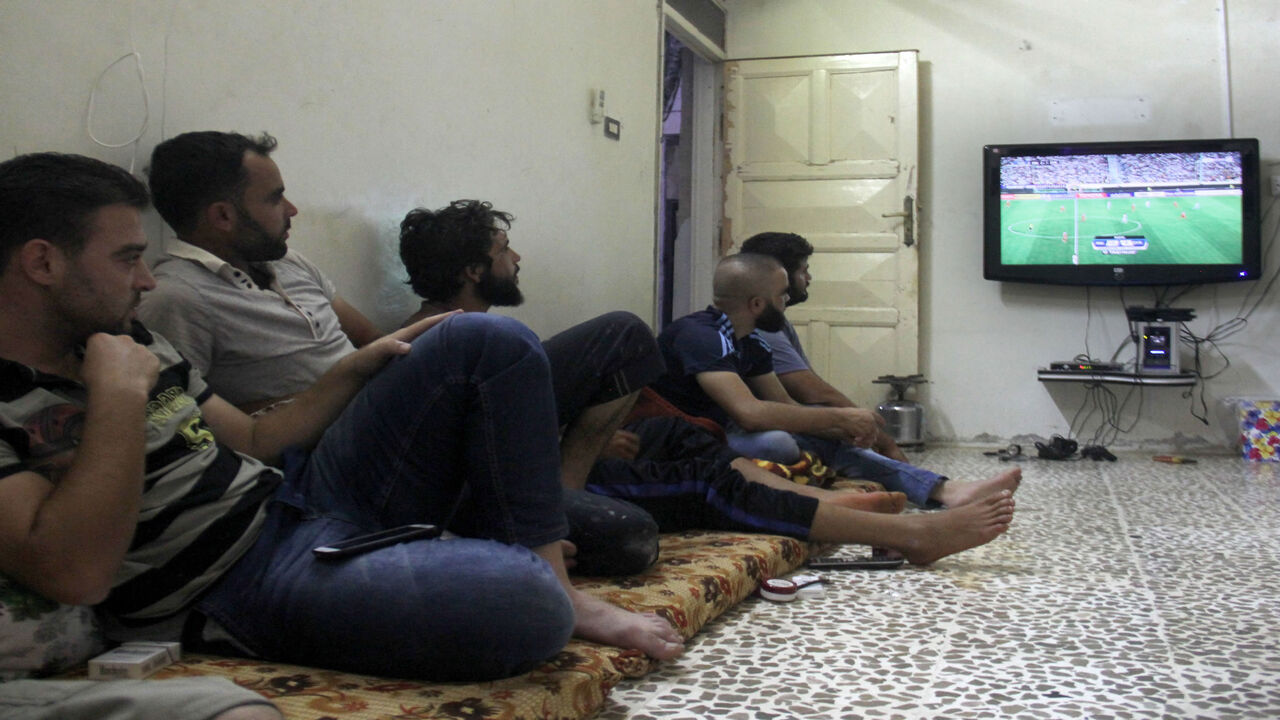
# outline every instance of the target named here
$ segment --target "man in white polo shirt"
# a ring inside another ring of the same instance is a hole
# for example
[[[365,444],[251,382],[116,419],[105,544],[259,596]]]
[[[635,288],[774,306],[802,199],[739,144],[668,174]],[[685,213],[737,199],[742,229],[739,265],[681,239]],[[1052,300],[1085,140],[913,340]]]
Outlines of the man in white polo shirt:
[[[337,294],[336,289],[314,264],[286,246],[291,220],[298,210],[287,198],[280,170],[269,156],[277,142],[268,133],[256,138],[233,133],[192,131],[157,145],[151,159],[150,180],[156,209],[177,234],[153,269],[159,287],[145,296],[139,312],[145,323],[163,333],[205,376],[215,392],[250,413],[306,389],[337,360],[381,335],[369,320]]]
[[[204,376],[213,390],[246,412],[254,413],[307,389],[343,356],[381,336],[369,320],[343,299],[318,268],[286,245],[291,221],[298,209],[287,200],[280,170],[269,156],[277,144],[273,137],[208,131],[184,133],[160,144],[153,151],[149,173],[155,208],[179,236],[153,270],[158,286],[144,298],[139,317],[167,338]],[[556,389],[563,477],[568,487],[580,487],[600,451],[629,412],[640,389],[662,373],[663,367],[650,327],[631,313],[615,313],[572,327],[549,341],[552,352],[572,358],[573,373],[558,373]],[[651,565],[657,558],[658,531],[653,521],[633,507],[586,508],[572,504],[569,542],[583,550],[577,569],[594,574],[633,574]],[[638,531],[613,540],[579,533],[579,508],[585,518],[601,512],[634,520]]]

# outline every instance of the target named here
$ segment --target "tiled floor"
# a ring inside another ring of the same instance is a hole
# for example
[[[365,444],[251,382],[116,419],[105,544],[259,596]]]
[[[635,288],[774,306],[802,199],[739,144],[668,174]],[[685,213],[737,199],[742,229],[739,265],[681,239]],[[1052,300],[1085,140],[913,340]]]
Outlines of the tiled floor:
[[[1230,456],[1203,458],[1195,465],[1155,464],[1149,455],[1121,454],[1118,462],[1026,460],[1014,526],[993,543],[920,569],[828,572],[824,594],[783,605],[751,598],[704,629],[682,658],[641,679],[618,685],[600,719],[700,718],[1276,718],[1280,712],[1280,464],[1249,464]],[[983,477],[1008,466],[971,449],[940,449],[913,456],[913,462],[962,478]]]

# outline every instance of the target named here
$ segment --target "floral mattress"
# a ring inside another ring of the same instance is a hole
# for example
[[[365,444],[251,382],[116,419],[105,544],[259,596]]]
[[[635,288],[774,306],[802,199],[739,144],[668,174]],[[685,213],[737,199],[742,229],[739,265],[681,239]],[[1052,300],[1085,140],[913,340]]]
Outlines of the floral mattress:
[[[156,679],[205,675],[224,676],[273,700],[290,720],[440,718],[500,720],[590,717],[601,708],[609,691],[624,678],[645,675],[657,663],[640,652],[575,640],[545,665],[523,676],[486,683],[434,683],[368,676],[284,664],[193,654],[153,675]],[[686,639],[693,636],[708,622],[752,593],[762,579],[787,573],[803,563],[808,549],[803,542],[780,536],[700,531],[663,535],[659,561],[646,573],[619,579],[577,578],[574,583],[588,592],[636,611],[654,611],[670,620]]]

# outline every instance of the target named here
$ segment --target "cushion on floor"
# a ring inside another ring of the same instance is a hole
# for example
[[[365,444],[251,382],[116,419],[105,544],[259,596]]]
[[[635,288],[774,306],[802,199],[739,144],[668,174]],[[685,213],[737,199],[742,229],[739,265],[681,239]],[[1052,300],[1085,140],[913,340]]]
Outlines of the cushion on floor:
[[[657,662],[638,652],[574,640],[552,660],[529,674],[499,681],[480,683],[436,683],[367,676],[278,663],[192,654],[155,674],[155,678],[213,675],[226,677],[273,700],[290,720],[386,720],[407,718],[515,720],[525,718],[589,718],[601,708],[610,689],[625,677],[640,677],[655,667]],[[631,610],[656,612],[669,620],[688,639],[708,622],[752,593],[762,579],[784,574],[798,567],[808,555],[805,543],[785,537],[722,532],[700,531],[662,535],[660,560],[647,573],[618,579],[575,578],[577,587]]]

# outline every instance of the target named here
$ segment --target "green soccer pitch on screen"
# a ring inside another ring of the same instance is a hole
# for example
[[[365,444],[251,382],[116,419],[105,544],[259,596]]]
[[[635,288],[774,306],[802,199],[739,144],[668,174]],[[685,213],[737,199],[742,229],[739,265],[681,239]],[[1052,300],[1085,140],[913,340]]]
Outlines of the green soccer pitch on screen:
[[[1257,140],[1214,140],[985,146],[984,151],[984,276],[989,279],[1080,285],[1145,285],[1197,283],[1255,279],[1260,273]]]

